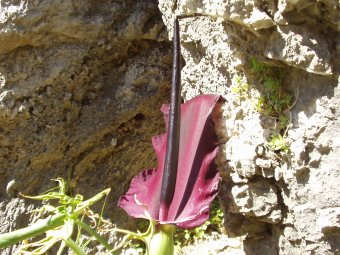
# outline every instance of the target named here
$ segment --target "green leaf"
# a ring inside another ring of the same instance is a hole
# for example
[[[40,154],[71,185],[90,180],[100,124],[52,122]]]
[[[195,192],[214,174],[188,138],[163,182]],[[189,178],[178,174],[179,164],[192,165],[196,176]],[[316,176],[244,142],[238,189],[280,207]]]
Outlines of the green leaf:
[[[285,152],[288,152],[289,149],[288,144],[285,138],[279,134],[278,133],[276,134],[271,135],[271,139],[270,140],[268,143],[269,146],[272,150],[277,151],[281,150]]]

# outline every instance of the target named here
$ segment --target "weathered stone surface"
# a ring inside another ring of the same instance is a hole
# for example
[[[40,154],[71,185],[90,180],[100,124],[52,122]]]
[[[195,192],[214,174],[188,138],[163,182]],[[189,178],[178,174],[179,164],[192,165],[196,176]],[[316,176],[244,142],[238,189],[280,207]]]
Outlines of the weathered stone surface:
[[[281,218],[281,214],[280,210],[275,209],[278,205],[278,199],[276,193],[276,187],[265,181],[259,181],[261,182],[247,183],[249,184],[236,185],[232,187],[231,192],[233,196],[233,201],[235,202],[237,211],[245,215],[259,217],[263,217],[263,221],[278,222]]]
[[[331,26],[332,30],[339,31],[339,15],[340,5],[339,1],[335,0],[322,0],[318,1],[298,0],[279,0],[277,6],[277,10],[274,15],[274,20],[277,24],[281,25],[294,24],[302,24],[300,23],[308,24],[315,30],[321,31]]]
[[[163,102],[167,102],[171,68],[171,46],[167,39],[156,1],[91,1],[65,0],[14,1],[0,1],[0,119],[0,195],[2,203],[10,208],[2,211],[0,218],[1,223],[9,219],[7,214],[12,212],[19,204],[13,202],[20,192],[32,195],[42,192],[55,185],[49,179],[60,176],[69,181],[74,194],[81,193],[87,198],[108,187],[112,188],[106,209],[105,216],[123,224],[132,224],[116,205],[118,199],[127,189],[131,178],[139,171],[156,163],[151,144],[151,136],[162,132],[163,123],[160,108]],[[15,214],[7,224],[1,224],[1,232],[26,225],[28,219],[15,222]],[[0,251],[1,254],[13,254],[12,250]]]
[[[162,131],[162,118],[158,110],[161,103],[167,101],[170,77],[172,24],[174,15],[198,13],[204,15],[180,20],[182,54],[185,61],[182,71],[183,99],[187,100],[202,93],[218,93],[226,99],[217,129],[221,145],[217,162],[223,178],[220,192],[225,212],[225,224],[227,232],[233,239],[223,236],[187,248],[185,254],[199,254],[198,251],[209,252],[212,244],[216,249],[213,254],[281,254],[336,254],[340,252],[339,207],[340,126],[339,57],[339,2],[335,0],[239,1],[182,0],[136,1],[91,1],[67,0],[15,1],[1,1],[0,17],[0,162],[1,232],[25,225],[28,219],[23,215],[28,205],[17,199],[18,192],[36,194],[50,186],[50,178],[61,176],[70,178],[72,192],[90,196],[107,186],[113,189],[105,214],[116,222],[128,224],[127,216],[114,206],[118,197],[125,192],[130,180],[140,169],[156,163],[149,137]],[[262,94],[260,85],[250,70],[252,57],[282,70],[283,86],[295,97],[294,106],[286,113],[293,125],[287,133],[290,151],[286,154],[271,151],[266,143],[277,121],[257,113],[254,98]],[[244,97],[233,93],[231,88],[239,85],[240,80],[250,86]]]
[[[236,238],[228,238],[228,237],[224,235],[220,235],[216,234],[211,236],[207,238],[207,240],[191,245],[189,245],[181,250],[184,254],[209,254],[213,255],[213,254],[236,255],[246,255],[246,254],[241,247],[243,247],[243,243],[244,237]]]
[[[248,27],[249,29],[254,30],[269,28],[274,26],[272,19],[266,12],[261,9],[257,2],[252,0],[248,1],[225,1],[221,0],[217,1],[208,1],[200,0],[196,1],[186,0],[184,1],[178,1],[178,12],[186,14],[200,13],[202,14],[211,16],[215,18],[218,17],[236,22]],[[162,7],[162,3],[166,1],[160,1],[161,9]]]
[[[15,198],[8,201],[0,201],[0,233],[12,231],[18,228],[25,226],[29,220],[29,216],[28,212],[34,209],[33,205],[23,199],[19,198]],[[1,249],[1,254],[14,254],[16,249],[17,245],[15,245],[5,250]]]
[[[261,159],[262,158],[257,158],[255,162],[256,165],[261,168],[270,169],[272,167],[272,163],[271,160]]]
[[[231,166],[235,169],[238,175],[243,177],[247,177],[249,178],[255,175],[255,164],[254,160],[253,160],[256,155],[256,153],[253,145],[248,143],[244,141],[240,141],[240,139],[236,136],[231,138],[228,142],[230,144],[229,149],[229,151],[226,156],[228,159],[232,154],[234,160],[235,161],[231,162]]]
[[[321,210],[317,219],[317,225],[322,229],[320,230],[325,231],[335,229],[339,229],[340,227],[340,208],[327,208],[322,210]]]
[[[289,25],[287,26],[278,26],[269,39],[264,55],[268,57],[268,58],[280,60],[285,62],[289,65],[292,65],[310,72],[320,74],[328,75],[332,74],[331,65],[330,66],[331,57],[326,40],[322,36],[315,33],[315,31],[308,31],[309,29],[305,27],[294,25]]]
[[[158,2],[166,25],[171,32],[173,14],[189,14],[198,13],[206,16],[186,19],[181,21],[183,55],[186,65],[182,72],[184,98],[188,99],[200,93],[218,92],[224,95],[226,102],[222,108],[222,117],[217,130],[222,142],[218,163],[224,179],[221,198],[225,201],[226,209],[225,225],[229,234],[235,236],[248,235],[242,248],[248,254],[336,254],[340,249],[335,240],[340,236],[336,227],[329,231],[322,231],[322,220],[330,225],[335,224],[336,217],[326,213],[329,208],[337,208],[340,200],[335,183],[339,181],[338,170],[340,164],[334,155],[339,154],[337,137],[340,132],[338,109],[339,66],[337,60],[337,46],[336,32],[338,28],[335,12],[339,10],[339,4],[334,1],[221,1],[178,1],[175,7],[173,1],[162,0]],[[250,59],[254,57],[273,66],[280,66],[284,74],[284,86],[296,97],[294,106],[288,115],[293,125],[288,132],[287,139],[290,143],[290,153],[284,155],[271,152],[267,147],[266,142],[275,123],[273,119],[260,116],[254,109],[253,97],[262,93],[249,72]],[[245,97],[233,94],[230,88],[237,85],[234,77],[240,77],[243,83],[249,84],[249,95]],[[250,17],[258,11],[261,16],[265,12],[263,27],[256,27],[249,23]],[[214,51],[221,40],[216,38],[223,38],[223,51]],[[325,208],[325,214],[319,215]]]

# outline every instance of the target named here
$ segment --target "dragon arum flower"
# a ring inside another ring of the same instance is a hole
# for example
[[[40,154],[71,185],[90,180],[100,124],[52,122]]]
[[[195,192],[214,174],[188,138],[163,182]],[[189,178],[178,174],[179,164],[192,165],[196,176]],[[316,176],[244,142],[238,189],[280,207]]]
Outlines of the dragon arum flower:
[[[165,104],[161,109],[164,115],[167,133],[153,137],[152,142],[157,156],[158,168],[145,170],[132,179],[128,192],[120,198],[118,205],[122,208],[131,216],[137,218],[145,218],[150,220],[150,225],[148,231],[140,237],[145,241],[149,255],[172,255],[174,251],[173,234],[174,226],[190,229],[201,225],[209,218],[209,206],[217,194],[219,175],[214,162],[218,149],[217,145],[218,141],[214,128],[213,116],[220,96],[214,95],[201,95],[181,105],[180,64],[180,51],[178,16],[174,22],[174,35],[173,68],[170,106]]]

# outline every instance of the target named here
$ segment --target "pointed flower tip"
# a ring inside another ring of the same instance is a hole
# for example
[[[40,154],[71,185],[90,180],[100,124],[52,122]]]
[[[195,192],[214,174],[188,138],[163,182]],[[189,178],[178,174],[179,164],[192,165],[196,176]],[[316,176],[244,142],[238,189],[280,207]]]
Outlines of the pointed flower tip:
[[[180,146],[177,179],[173,199],[168,208],[168,214],[165,220],[160,221],[160,196],[165,155],[166,151],[166,135],[157,136],[153,138],[153,144],[158,160],[158,165],[156,169],[150,169],[143,171],[132,179],[128,192],[120,198],[118,205],[126,211],[131,216],[137,218],[150,218],[163,224],[174,224],[182,228],[192,228],[202,224],[209,218],[209,205],[217,194],[219,178],[219,174],[214,162],[218,149],[217,145],[218,141],[215,132],[213,118],[216,118],[214,109],[218,109],[217,104],[221,97],[216,95],[201,95],[181,105]],[[166,117],[168,113],[168,107],[163,105],[162,110]]]

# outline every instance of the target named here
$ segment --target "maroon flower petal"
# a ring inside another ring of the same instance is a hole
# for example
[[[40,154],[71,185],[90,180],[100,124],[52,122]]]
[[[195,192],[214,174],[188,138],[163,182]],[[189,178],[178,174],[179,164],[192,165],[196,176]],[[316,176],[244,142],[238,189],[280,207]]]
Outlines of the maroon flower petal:
[[[214,162],[218,149],[217,144],[218,140],[214,128],[214,124],[212,118],[212,112],[221,96],[211,95],[201,95],[183,104],[181,108],[180,145],[178,168],[174,197],[169,207],[168,219],[161,221],[159,219],[160,193],[161,191],[162,179],[166,149],[166,135],[155,136],[152,140],[154,149],[157,155],[158,163],[157,169],[149,169],[142,172],[133,178],[128,192],[120,198],[118,205],[124,209],[129,215],[138,218],[150,218],[164,224],[168,223],[176,225],[183,228],[192,228],[202,224],[209,218],[209,206],[211,202],[217,194],[219,175]],[[165,116],[166,126],[169,107],[163,105],[162,110]]]

